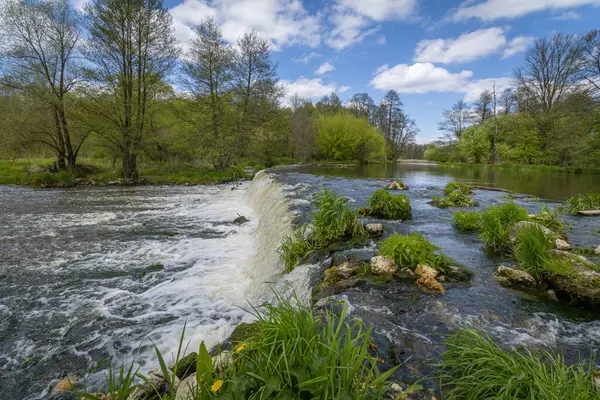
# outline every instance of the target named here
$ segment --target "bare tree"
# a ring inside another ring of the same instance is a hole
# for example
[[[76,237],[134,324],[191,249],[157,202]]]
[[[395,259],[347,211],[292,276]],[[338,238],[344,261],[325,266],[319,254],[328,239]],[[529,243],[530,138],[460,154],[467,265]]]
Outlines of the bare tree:
[[[387,92],[382,101],[383,104],[385,104],[386,118],[386,122],[384,131],[386,139],[391,142],[395,142],[395,138],[394,135],[396,134],[399,124],[398,120],[402,111],[402,102],[398,93],[394,89]]]
[[[95,0],[85,8],[90,23],[87,56],[95,67],[89,71],[91,77],[101,89],[94,88],[91,92],[97,106],[93,112],[101,116],[114,128],[101,133],[121,151],[123,177],[134,182],[138,179],[137,158],[145,132],[148,112],[151,107],[161,100],[159,95],[164,86],[163,81],[172,70],[179,53],[173,33],[172,18],[161,0]]]
[[[502,108],[502,114],[506,116],[507,115],[512,112],[515,102],[515,95],[512,89],[508,88],[502,92],[502,93],[500,97],[499,102]]]
[[[0,85],[21,91],[45,104],[51,111],[54,125],[53,129],[34,133],[34,141],[45,144],[53,150],[56,156],[58,168],[71,171],[75,168],[77,156],[87,135],[76,136],[71,132],[67,116],[66,97],[81,77],[81,70],[77,61],[81,32],[81,24],[80,15],[72,8],[67,0],[49,0],[37,2],[23,0],[9,1],[3,4],[0,10],[0,18],[2,22],[2,29],[1,33],[5,47],[2,53],[2,74],[0,78]]]
[[[492,93],[488,90],[484,90],[480,95],[478,99],[475,103],[475,112],[477,116],[478,123],[481,125],[492,115],[491,110],[491,105],[493,100],[492,97]]]
[[[475,116],[472,110],[468,106],[464,99],[461,99],[454,104],[450,110],[443,110],[443,120],[438,125],[438,129],[448,133],[456,138],[460,138],[464,130],[468,127],[473,124],[475,120]]]
[[[352,95],[348,102],[348,108],[352,114],[359,118],[366,118],[371,120],[371,115],[374,109],[375,105],[373,100],[368,93],[359,93]]]
[[[303,99],[296,95],[293,95],[290,100],[292,112],[291,116],[292,124],[292,158],[307,161],[313,153],[315,144],[315,109],[309,99]]]
[[[414,142],[417,135],[420,132],[416,124],[416,121],[408,116],[404,110],[401,110],[394,122],[395,127],[393,137],[393,144],[394,148],[393,155],[394,162],[398,159],[399,155],[403,153],[408,145]]]
[[[582,56],[583,54],[582,74],[582,78],[588,81],[593,93],[597,95],[600,93],[600,30],[593,30],[586,34],[583,39]]]
[[[497,93],[496,81],[494,81],[491,92],[492,108],[492,114],[494,122],[494,131],[491,138],[490,143],[490,160],[491,164],[495,164],[496,160],[497,146],[499,135],[498,112],[498,107],[499,99]]]

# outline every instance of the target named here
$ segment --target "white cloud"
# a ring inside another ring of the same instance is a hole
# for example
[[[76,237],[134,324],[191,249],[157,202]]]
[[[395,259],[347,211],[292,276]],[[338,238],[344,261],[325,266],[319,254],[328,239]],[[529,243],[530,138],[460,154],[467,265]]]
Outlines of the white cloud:
[[[388,70],[389,69],[389,65],[388,64],[384,64],[376,69],[375,73],[372,75],[377,75],[382,73],[383,72]]]
[[[579,20],[583,17],[578,13],[574,11],[567,11],[553,18],[555,20]]]
[[[497,52],[506,45],[506,39],[503,29],[495,27],[462,34],[457,39],[442,39],[424,40],[418,43],[415,52],[414,62],[431,62],[447,64],[457,62],[459,63],[471,61]]]
[[[363,0],[337,0],[338,5],[353,11],[354,13],[368,17],[376,21],[380,21],[394,19],[404,19],[409,17],[414,11],[417,4],[417,0],[371,0],[367,1]]]
[[[313,99],[313,100],[318,99],[335,91],[342,93],[350,89],[350,86],[342,86],[338,87],[335,83],[324,83],[321,78],[310,79],[302,76],[294,81],[286,80],[280,81],[286,90],[286,99],[283,104],[287,104],[288,99],[297,94],[299,97]]]
[[[324,74],[331,71],[335,70],[335,68],[331,63],[327,62],[323,63],[322,63],[319,68],[315,71],[315,74],[320,75]]]
[[[504,59],[521,52],[525,51],[535,40],[535,38],[530,36],[518,36],[511,40],[508,44],[503,53],[502,59]]]
[[[170,10],[174,20],[176,37],[184,44],[193,36],[193,27],[199,23],[205,18],[211,16],[220,24],[225,39],[233,43],[245,32],[254,30],[263,37],[271,41],[276,50],[288,45],[301,44],[315,47],[320,43],[321,37],[320,14],[310,15],[304,8],[300,0],[185,0]]]
[[[308,64],[311,59],[321,57],[323,56],[319,53],[315,52],[309,52],[311,53],[306,53],[302,54],[299,58],[292,58],[293,61],[299,63]]]
[[[339,93],[343,93],[346,92],[351,89],[351,86],[340,86],[338,90]]]
[[[459,73],[452,73],[443,68],[437,67],[430,63],[416,63],[412,65],[399,64],[391,68],[383,69],[380,66],[379,73],[370,81],[371,85],[377,89],[384,90],[395,90],[401,93],[426,93],[434,91],[441,92],[460,92],[468,84],[468,80],[473,75],[472,71],[464,70]]]
[[[506,89],[514,85],[515,82],[513,78],[502,77],[500,78],[489,78],[485,79],[477,80],[470,82],[463,88],[462,88],[461,92],[465,93],[465,101],[469,102],[473,102],[477,100],[482,92],[486,90],[491,90],[495,82],[498,97],[505,89]]]
[[[540,11],[553,9],[558,10],[571,8],[588,5],[600,5],[600,0],[488,0],[477,2],[471,0],[467,0],[460,5],[452,17],[453,20],[458,21],[466,20],[472,18],[478,18],[485,21],[492,21],[502,18],[517,18],[527,14]]]
[[[387,42],[386,36],[382,35],[381,35],[377,38],[376,43],[380,45],[385,45]]]

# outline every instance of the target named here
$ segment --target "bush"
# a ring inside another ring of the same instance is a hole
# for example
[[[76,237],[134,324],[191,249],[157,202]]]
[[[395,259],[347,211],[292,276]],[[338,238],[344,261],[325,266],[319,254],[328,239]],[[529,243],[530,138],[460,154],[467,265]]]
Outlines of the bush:
[[[434,197],[431,203],[435,206],[440,208],[459,207],[473,207],[477,204],[474,200],[458,190],[451,192],[447,197],[440,197],[438,196]]]
[[[494,249],[499,250],[508,248],[510,243],[509,238],[509,234],[511,229],[517,222],[529,220],[529,216],[527,210],[511,201],[497,206],[490,206],[481,213],[481,233],[480,237],[483,243],[487,246]]]
[[[526,349],[519,351],[504,351],[485,333],[464,328],[447,340],[447,350],[444,354],[442,383],[447,399],[496,399],[500,400],[529,399],[550,399],[554,400],[569,399],[585,400],[598,399],[600,392],[594,383],[593,370],[593,363],[586,364],[566,365],[560,356],[546,352],[534,353]]]
[[[443,193],[447,196],[456,191],[458,191],[463,194],[466,195],[472,195],[473,193],[472,189],[467,185],[463,183],[451,182],[445,186]]]
[[[409,268],[413,270],[420,264],[425,264],[442,271],[450,264],[451,260],[439,252],[440,248],[436,246],[427,239],[419,232],[413,232],[411,235],[405,235],[395,234],[379,243],[378,253],[383,256],[393,259],[400,268]]]
[[[513,249],[513,253],[515,258],[523,269],[531,274],[539,280],[541,280],[545,266],[551,256],[550,251],[554,248],[554,244],[550,237],[546,235],[541,227],[534,225],[530,225],[519,229]]]
[[[590,210],[595,210],[600,209],[600,193],[590,192],[585,195],[581,195],[569,198],[566,202],[566,204],[563,209],[567,212],[572,213],[578,213],[579,211]]]
[[[481,216],[479,212],[466,212],[462,211],[460,212],[456,212],[453,216],[453,222],[454,226],[458,228],[462,232],[475,232],[480,230],[481,222]]]
[[[410,202],[407,196],[403,195],[393,195],[384,189],[379,189],[372,194],[368,201],[371,214],[379,217],[391,219],[398,219],[403,220],[410,219],[411,215],[411,209]]]

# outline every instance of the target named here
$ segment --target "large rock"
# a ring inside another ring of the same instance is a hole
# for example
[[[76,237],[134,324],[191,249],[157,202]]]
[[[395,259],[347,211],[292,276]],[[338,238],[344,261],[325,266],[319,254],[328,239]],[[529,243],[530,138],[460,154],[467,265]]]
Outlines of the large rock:
[[[574,254],[569,252],[556,249],[552,251],[554,255],[560,258],[566,259],[572,263],[573,265],[582,267],[587,268],[594,266],[594,263],[585,257],[578,254]]]
[[[462,282],[469,281],[474,274],[465,268],[456,266],[449,266],[445,268],[445,277],[447,281],[452,282]]]
[[[439,272],[433,268],[425,264],[418,264],[416,270],[415,268],[415,273],[420,276],[430,276],[434,278],[436,278],[437,277]]]
[[[376,256],[371,259],[371,269],[373,274],[381,276],[393,276],[396,272],[398,268],[394,260],[387,258],[383,256]]]
[[[188,400],[193,399],[196,391],[197,381],[197,377],[196,372],[182,381],[179,385],[176,392],[175,400]]]
[[[504,286],[514,287],[535,288],[537,285],[535,278],[530,274],[525,271],[510,268],[503,266],[499,266],[496,270],[493,275],[496,280]]]
[[[168,389],[175,391],[180,381],[175,377],[175,387],[172,389],[168,388],[167,380],[159,370],[151,370],[147,375],[147,380],[136,387],[128,397],[128,400],[148,400],[159,394],[165,393]]]
[[[358,264],[354,262],[350,261],[345,261],[345,262],[338,266],[336,270],[336,272],[340,279],[344,280],[349,278],[356,274],[356,271],[358,267]]]
[[[196,367],[198,355],[196,352],[192,352],[181,359],[177,364],[178,370],[177,368],[176,376],[181,380],[196,372]],[[173,369],[171,366],[171,370]]]
[[[359,285],[362,281],[357,278],[349,278],[351,279],[344,280],[336,283],[330,286],[322,287],[320,291],[314,296],[314,301],[317,302],[320,300],[336,294],[344,292],[350,289]]]
[[[515,241],[521,229],[525,227],[531,227],[535,226],[542,230],[547,236],[552,236],[555,234],[551,230],[540,224],[535,222],[527,221],[520,221],[513,226],[509,234],[510,240]]]
[[[403,183],[399,181],[394,181],[396,182],[389,183],[386,187],[386,189],[391,190],[407,190],[409,189],[408,186]]]
[[[553,275],[549,277],[549,280],[556,289],[569,295],[573,301],[579,302],[590,305],[595,305],[600,304],[600,273],[595,271],[587,270],[585,271],[577,272],[571,276]]]
[[[365,229],[369,235],[373,236],[377,236],[382,234],[384,229],[382,224],[380,223],[371,223],[365,225]]]
[[[572,246],[566,241],[562,239],[558,238],[557,238],[555,242],[555,245],[556,249],[563,251],[568,251],[572,249]]]
[[[432,275],[427,274],[420,277],[416,282],[417,285],[426,291],[433,293],[442,294],[446,293],[443,287]]]

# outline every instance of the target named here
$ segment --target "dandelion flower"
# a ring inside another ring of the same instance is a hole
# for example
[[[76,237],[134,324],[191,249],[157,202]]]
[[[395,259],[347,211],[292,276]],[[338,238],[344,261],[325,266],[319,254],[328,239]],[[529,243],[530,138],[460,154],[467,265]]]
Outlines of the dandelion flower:
[[[237,353],[238,353],[242,351],[246,348],[246,344],[242,344],[235,350],[236,352]]]
[[[211,387],[211,391],[215,392],[219,391],[223,384],[223,380],[219,379],[215,381]]]

